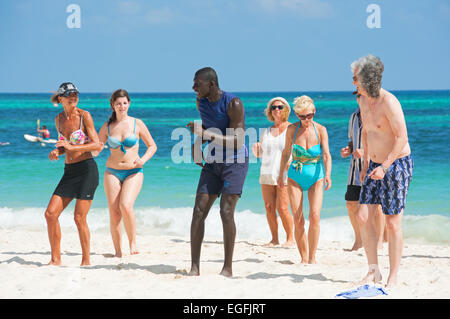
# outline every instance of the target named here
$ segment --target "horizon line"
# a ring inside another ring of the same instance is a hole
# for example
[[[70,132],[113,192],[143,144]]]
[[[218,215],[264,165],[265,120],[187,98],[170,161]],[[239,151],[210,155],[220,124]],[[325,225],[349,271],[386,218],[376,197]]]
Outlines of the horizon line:
[[[226,91],[236,93],[295,93],[299,92],[318,93],[345,93],[352,92],[355,90],[328,90],[320,91],[316,90],[292,91],[283,91],[279,90],[269,91],[246,91],[224,90]],[[130,91],[126,90],[131,94],[191,94],[195,95],[195,92],[191,91],[159,91]],[[450,87],[449,89],[391,89],[388,91],[401,92],[415,92],[446,91],[450,91]],[[54,94],[57,92],[4,92],[0,91],[0,94]],[[111,94],[111,92],[88,91],[84,91],[79,93],[80,95],[85,94]]]

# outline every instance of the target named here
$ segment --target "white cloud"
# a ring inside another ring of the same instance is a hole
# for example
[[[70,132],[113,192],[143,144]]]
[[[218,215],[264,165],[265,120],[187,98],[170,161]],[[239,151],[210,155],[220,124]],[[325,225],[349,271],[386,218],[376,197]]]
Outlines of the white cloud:
[[[446,19],[450,18],[450,5],[447,3],[441,3],[439,8],[438,13],[439,13],[441,17],[448,18]]]
[[[150,24],[163,24],[168,23],[174,20],[175,15],[172,9],[167,6],[157,8],[149,6],[148,2],[141,3],[137,1],[129,0],[117,2],[117,7],[116,9],[119,14],[127,19],[131,19],[130,23],[134,25],[139,23]]]
[[[148,23],[153,24],[159,24],[171,22],[174,18],[175,15],[171,9],[167,7],[163,7],[163,8],[149,10],[145,16],[145,19]]]
[[[287,11],[291,12],[295,14],[299,14],[304,17],[315,18],[327,18],[331,16],[333,12],[332,6],[328,3],[324,1],[320,0],[254,0],[257,6],[258,6],[268,13],[273,13],[281,11]]]
[[[130,15],[134,15],[139,14],[140,10],[141,12],[141,8],[140,4],[134,1],[123,1],[118,3],[118,11],[122,14]]]

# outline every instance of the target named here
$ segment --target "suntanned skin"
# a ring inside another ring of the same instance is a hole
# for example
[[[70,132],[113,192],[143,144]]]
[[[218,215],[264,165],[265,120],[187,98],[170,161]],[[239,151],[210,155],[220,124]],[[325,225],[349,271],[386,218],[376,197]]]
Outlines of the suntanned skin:
[[[356,217],[359,205],[357,201],[347,201],[346,204],[349,216],[355,235],[355,241],[351,249],[347,250],[352,251],[358,250],[363,247],[362,243],[359,227]],[[382,250],[383,242],[387,242],[387,230],[385,224],[385,217],[381,209],[381,204],[376,206],[377,211],[375,217],[375,225],[378,241],[377,248]],[[351,140],[346,147],[342,148],[340,153],[342,158],[346,158],[351,155],[358,159],[363,158],[364,152],[362,148],[354,149],[352,141]],[[357,100],[359,106],[360,96],[356,90],[353,94],[357,94]]]
[[[279,213],[281,221],[286,233],[286,241],[283,247],[290,247],[295,245],[293,233],[293,218],[289,210],[289,196],[286,188],[278,185],[272,185],[262,184],[261,189],[266,211],[266,215],[272,237],[271,241],[264,246],[270,247],[279,245],[278,227],[278,223],[276,211]],[[273,136],[278,136],[284,132],[291,123],[284,119],[283,116],[285,109],[281,110],[277,108],[270,111],[274,120],[274,124],[270,129],[270,134]],[[252,150],[255,156],[259,158],[263,156],[261,145],[263,138],[261,138],[260,142],[254,144]],[[275,99],[271,106],[284,106],[283,102]]]
[[[121,239],[122,235],[122,219],[129,242],[130,255],[139,254],[136,243],[136,220],[134,212],[134,203],[142,187],[144,176],[142,173],[136,173],[127,177],[123,183],[115,176],[106,170],[104,171],[104,187],[108,202],[110,217],[110,230],[115,250],[115,257],[122,257]],[[115,111],[117,120],[109,125],[109,135],[122,141],[127,137],[135,130],[135,135],[144,142],[147,147],[146,151],[142,157],[139,156],[139,142],[124,153],[120,148],[110,149],[110,155],[107,160],[106,167],[122,170],[138,168],[142,168],[145,163],[152,158],[157,150],[157,147],[146,125],[142,120],[133,118],[128,115],[130,103],[126,97],[118,97],[115,101],[111,102],[111,106]],[[108,124],[106,121],[99,132],[99,138],[102,143],[106,143],[108,136]],[[134,125],[136,119],[136,128]]]
[[[92,118],[89,112],[81,110],[77,107],[78,101],[78,94],[72,94],[68,97],[58,97],[65,110],[55,117],[55,124],[60,133],[65,137],[69,138],[71,133],[79,129],[80,125],[81,116],[83,116],[83,130],[89,138],[90,142],[82,145],[73,145],[66,141],[57,141],[56,148],[49,153],[49,160],[58,160],[61,155],[65,154],[65,163],[68,164],[79,162],[87,159],[92,158],[91,151],[99,151],[102,147],[97,135]],[[56,195],[52,195],[51,199],[45,212],[45,216],[47,223],[49,240],[51,247],[51,260],[48,265],[61,265],[61,254],[60,250],[61,232],[60,225],[58,219],[62,212],[73,199]],[[86,218],[93,200],[85,200],[77,199],[74,212],[74,218],[78,229],[82,250],[82,259],[81,266],[90,265],[90,235]]]
[[[353,79],[353,83],[361,94],[360,103],[361,117],[363,124],[362,137],[364,164],[361,174],[361,181],[364,180],[370,161],[382,164],[387,169],[396,159],[409,155],[411,151],[408,141],[407,129],[403,112],[400,103],[394,95],[384,89],[380,89],[379,97],[371,97],[360,84],[357,74],[359,69],[355,69]],[[382,278],[378,267],[377,248],[377,238],[373,223],[377,205],[360,204],[357,216],[361,231],[361,235],[369,266],[369,271],[363,281],[381,282]],[[398,215],[386,215],[386,224],[388,232],[390,271],[386,286],[393,286],[397,284],[399,266],[402,254],[403,239],[401,225],[403,210]],[[383,179],[385,174],[382,167],[378,166],[368,176],[375,180]]]
[[[301,263],[308,263],[312,264],[316,263],[315,255],[317,248],[320,231],[320,214],[323,198],[323,186],[326,185],[325,190],[331,189],[331,171],[332,161],[328,143],[328,136],[326,128],[315,121],[316,126],[322,151],[322,156],[325,172],[325,177],[319,180],[308,189],[308,197],[310,209],[308,217],[310,224],[307,236],[304,228],[305,222],[303,214],[303,201],[304,193],[299,184],[290,178],[288,178],[288,191],[290,199],[291,208],[294,216],[294,234],[298,249],[301,256]],[[294,141],[295,132],[299,123],[295,123],[288,126],[286,136],[285,147],[283,151],[280,166],[280,171],[287,169],[287,164],[292,151],[292,147],[294,143],[308,149],[317,144],[317,138],[314,131],[313,122],[313,118],[309,119],[301,120],[301,126],[298,130]],[[281,174],[277,185],[284,185]],[[311,111],[304,111],[304,114],[296,114],[299,115],[307,115]]]
[[[231,135],[224,135],[215,133],[205,129],[196,123],[190,122],[187,125],[194,134],[198,135],[193,146],[193,152],[194,162],[198,165],[203,167],[201,145],[206,141],[210,140],[224,147],[228,147],[232,145],[235,150],[240,148],[244,143],[244,133],[245,129],[243,104],[239,98],[235,98],[231,100],[227,110],[227,114],[230,120],[229,128],[235,129],[235,134]],[[195,276],[200,275],[200,258],[201,246],[204,236],[204,223],[211,207],[219,194],[207,194],[197,193],[194,207],[190,233],[191,239],[191,269],[188,275]],[[220,213],[223,227],[225,256],[223,268],[220,274],[227,277],[232,277],[232,260],[234,248],[236,232],[236,228],[234,220],[234,212],[239,196],[234,194],[222,194],[220,202]],[[197,99],[206,98],[211,102],[215,102],[220,99],[222,92],[215,82],[206,80],[202,75],[194,78],[193,90],[197,93]]]

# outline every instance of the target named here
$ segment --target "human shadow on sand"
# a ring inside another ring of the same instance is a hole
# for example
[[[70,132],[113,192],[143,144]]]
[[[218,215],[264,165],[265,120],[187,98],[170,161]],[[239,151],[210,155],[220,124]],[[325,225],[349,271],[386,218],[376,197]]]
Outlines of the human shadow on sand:
[[[439,256],[423,255],[408,255],[406,256],[401,257],[404,258],[417,258],[434,259],[450,259],[450,256]]]
[[[50,256],[52,252],[48,251],[44,252],[30,251],[32,252],[1,252],[0,254],[3,255],[15,255],[15,257],[13,257],[7,260],[1,261],[0,260],[0,264],[6,264],[15,263],[13,262],[23,265],[31,265],[40,267],[49,265],[46,263],[44,263],[32,261],[28,261],[18,256],[23,255],[23,256],[36,255],[46,255]],[[65,252],[60,255],[63,256],[82,256],[80,255],[82,254],[78,253]],[[95,255],[95,253],[91,253],[91,255]],[[60,266],[64,268],[64,265]]]
[[[243,240],[239,241],[236,241],[235,244],[239,244],[242,243],[246,244],[250,246],[255,246],[262,247],[265,245],[259,244],[251,243],[247,241]],[[223,245],[223,241],[219,241],[217,240],[215,241],[203,241],[202,244],[218,244]],[[172,242],[177,243],[190,243],[190,241],[179,239],[171,239]]]
[[[6,264],[15,263],[13,262],[23,265],[29,265],[41,267],[41,266],[45,266],[45,264],[39,262],[27,261],[20,257],[16,256],[8,260],[1,261],[0,264]]]
[[[244,259],[238,260],[233,260],[233,263],[241,262],[258,263],[263,263],[264,261],[260,259],[252,258],[248,258]],[[205,260],[205,262],[218,263],[222,263],[225,261],[222,259],[218,259],[216,260]]]
[[[120,270],[143,270],[151,272],[158,275],[165,274],[177,274],[178,272],[175,266],[162,264],[156,265],[143,266],[138,264],[132,263],[121,263],[116,265],[102,265],[88,266],[83,269],[97,269]]]
[[[245,278],[254,280],[261,279],[272,279],[284,277],[290,277],[294,283],[300,283],[307,279],[319,281],[330,281],[336,283],[347,283],[347,281],[335,280],[330,279],[326,277],[322,274],[321,273],[308,275],[288,274],[272,274],[263,272],[259,272],[248,276]]]
[[[84,266],[81,268],[86,269],[97,269],[120,270],[143,270],[151,272],[158,275],[167,274],[182,274],[185,272],[178,270],[175,266],[162,264],[154,265],[144,266],[133,263],[121,263],[116,265],[106,265]],[[20,257],[16,256],[14,257],[0,262],[0,264],[4,264],[17,263],[23,265],[28,265],[42,267],[47,265],[40,262],[28,261]],[[67,267],[63,265],[59,267]]]
[[[50,251],[42,252],[34,251],[30,251],[32,252],[1,252],[0,254],[9,255],[51,255],[51,253]],[[80,256],[83,254],[79,253],[76,253],[65,251],[64,250],[61,254],[61,256]],[[94,252],[90,252],[90,256],[91,256],[100,255]]]

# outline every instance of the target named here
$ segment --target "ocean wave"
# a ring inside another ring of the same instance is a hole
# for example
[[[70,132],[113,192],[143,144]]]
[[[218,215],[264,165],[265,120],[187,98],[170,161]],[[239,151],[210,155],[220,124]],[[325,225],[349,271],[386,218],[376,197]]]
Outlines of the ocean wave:
[[[156,207],[135,208],[138,235],[143,234],[177,236],[189,238],[193,207],[164,208]],[[403,216],[403,234],[405,241],[410,242],[437,244],[450,244],[450,218],[442,215],[410,216]],[[35,207],[17,208],[1,207],[0,212],[0,229],[24,228],[33,231],[43,231],[47,228],[44,215],[45,207]],[[250,210],[236,211],[235,217],[236,227],[236,240],[270,241],[270,232],[265,215],[255,213]],[[354,237],[348,216],[341,216],[329,218],[321,218],[321,227],[320,240],[327,241],[352,242]],[[205,223],[205,240],[222,240],[223,233],[219,206],[214,204]],[[107,208],[92,208],[88,215],[88,222],[91,232],[98,232],[109,233],[109,213]],[[70,228],[76,231],[76,227],[73,218],[73,209],[70,205],[61,215],[59,219],[62,228]],[[280,219],[278,218],[280,242],[285,241],[285,233]],[[306,230],[309,225],[306,219]]]

